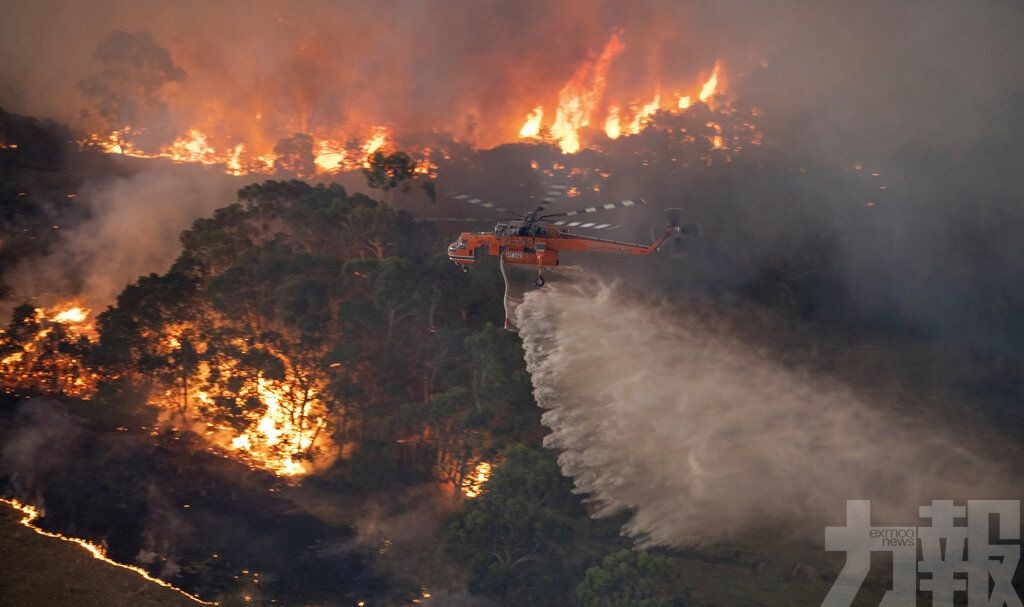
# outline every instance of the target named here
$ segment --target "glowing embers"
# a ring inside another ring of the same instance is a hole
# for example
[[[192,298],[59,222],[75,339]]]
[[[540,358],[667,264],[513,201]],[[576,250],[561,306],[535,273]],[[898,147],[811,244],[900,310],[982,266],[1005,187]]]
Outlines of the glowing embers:
[[[480,495],[484,486],[491,476],[492,466],[489,462],[479,462],[475,467],[473,471],[463,479],[460,488],[465,497],[470,498],[474,498]]]
[[[34,506],[12,499],[0,498],[0,502],[6,503],[23,514],[20,524],[43,536],[61,540],[76,544],[86,551],[94,558],[110,565],[133,572],[148,581],[176,592],[192,600],[205,605],[216,605],[219,603],[206,601],[148,573],[144,568],[120,563],[109,558],[104,547],[88,540],[68,536],[58,533],[46,531],[37,526],[35,522],[40,516],[39,510]]]

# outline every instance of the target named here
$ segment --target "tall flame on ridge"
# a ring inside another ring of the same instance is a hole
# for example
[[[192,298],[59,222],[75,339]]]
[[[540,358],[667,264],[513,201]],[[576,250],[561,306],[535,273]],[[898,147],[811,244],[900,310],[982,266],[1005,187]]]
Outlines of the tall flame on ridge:
[[[593,124],[595,116],[603,107],[605,112],[603,130],[608,139],[617,139],[624,134],[638,134],[659,110],[685,110],[691,107],[694,98],[704,103],[711,103],[720,90],[721,61],[716,61],[710,75],[700,86],[699,92],[687,94],[677,93],[672,106],[662,106],[663,97],[660,92],[661,83],[655,81],[652,100],[644,104],[635,98],[626,103],[614,103],[613,94],[608,92],[608,74],[614,61],[625,48],[622,28],[615,28],[599,55],[579,64],[569,81],[560,89],[554,120],[550,127],[551,136],[557,142],[563,153],[570,154],[578,151],[582,148],[581,130]],[[543,105],[538,105],[527,117],[519,132],[519,138],[532,138],[540,134],[543,117]],[[632,109],[632,117],[623,118],[623,106]]]
[[[605,134],[611,139],[617,139],[621,134],[621,129],[618,106],[612,106],[609,107],[605,125]]]
[[[580,63],[570,80],[559,93],[559,99],[554,122],[550,130],[564,153],[576,153],[580,148],[579,129],[591,125],[591,118],[603,96],[607,85],[607,75],[612,62],[626,47],[622,40],[623,31],[616,27],[596,61]]]
[[[717,90],[721,66],[721,62],[716,62],[711,75],[702,87],[698,97],[700,101],[705,103],[715,95]]]

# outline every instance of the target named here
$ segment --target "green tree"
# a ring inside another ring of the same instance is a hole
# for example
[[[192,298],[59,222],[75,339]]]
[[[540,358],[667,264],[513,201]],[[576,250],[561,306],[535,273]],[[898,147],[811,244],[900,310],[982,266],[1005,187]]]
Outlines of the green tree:
[[[584,581],[577,588],[577,595],[584,607],[683,607],[686,594],[675,578],[672,558],[647,552],[625,549],[604,558],[600,566],[587,569]]]
[[[373,274],[372,283],[375,303],[384,314],[387,321],[386,337],[390,340],[394,335],[394,329],[399,322],[420,314],[424,307],[424,300],[421,276],[416,267],[408,260],[396,257],[386,257],[378,264]]]
[[[585,515],[581,503],[572,493],[570,482],[562,476],[557,463],[549,453],[539,448],[517,445],[505,450],[503,463],[495,469],[479,497],[468,502],[463,513],[451,526],[448,533],[448,549],[455,559],[471,571],[470,588],[473,592],[497,598],[505,605],[565,605],[572,600],[571,586],[567,582],[571,577],[564,567],[568,559],[567,544],[571,538],[574,519]]]

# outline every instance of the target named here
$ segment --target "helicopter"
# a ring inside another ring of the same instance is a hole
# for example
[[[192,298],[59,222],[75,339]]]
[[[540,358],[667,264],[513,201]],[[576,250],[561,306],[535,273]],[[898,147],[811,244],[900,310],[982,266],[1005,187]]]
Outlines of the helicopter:
[[[559,266],[559,252],[605,253],[634,255],[649,255],[659,250],[669,239],[676,238],[676,242],[683,230],[679,227],[680,209],[666,209],[667,224],[663,231],[648,245],[599,238],[575,233],[571,230],[582,229],[603,230],[618,227],[610,223],[577,220],[576,217],[621,208],[632,208],[647,204],[644,199],[629,199],[566,211],[543,214],[548,205],[564,192],[565,186],[551,186],[541,205],[526,214],[517,214],[505,208],[467,194],[451,194],[451,198],[511,216],[510,220],[498,220],[491,232],[463,232],[447,249],[448,258],[466,274],[484,255],[499,256],[502,273],[506,280],[506,313],[508,309],[506,265],[536,266],[537,274],[533,284],[542,288],[546,282],[543,273],[545,269]],[[514,330],[509,314],[506,314],[505,329]]]

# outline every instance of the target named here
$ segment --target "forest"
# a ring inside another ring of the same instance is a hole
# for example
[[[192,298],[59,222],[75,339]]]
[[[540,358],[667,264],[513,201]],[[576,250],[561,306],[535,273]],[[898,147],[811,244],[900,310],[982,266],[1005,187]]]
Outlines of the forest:
[[[335,604],[346,597],[398,605],[464,583],[472,593],[506,604],[602,604],[606,596],[659,597],[657,604],[679,604],[661,557],[632,555],[613,521],[593,522],[550,453],[540,447],[542,432],[516,337],[500,328],[501,284],[495,273],[460,274],[451,267],[436,227],[337,184],[316,186],[295,180],[254,183],[238,190],[238,201],[202,219],[181,235],[182,253],[168,272],[140,277],[87,329],[19,304],[2,335],[5,485],[47,503],[46,526],[68,533],[105,538],[112,556],[141,563],[165,579],[223,604],[246,604],[246,596],[268,601]],[[332,501],[385,503],[381,518],[423,510],[427,528],[395,539],[395,551],[415,549],[449,564],[409,567],[410,555],[388,555],[388,537],[358,537],[342,512],[319,513],[317,503]],[[57,153],[37,162],[27,153],[7,162],[5,171],[52,181],[54,189],[65,187]],[[4,217],[9,232],[30,234],[28,245],[45,248],[31,233],[55,221],[43,203]],[[640,588],[622,577],[622,566],[650,574]],[[26,256],[30,247],[4,247]]]

